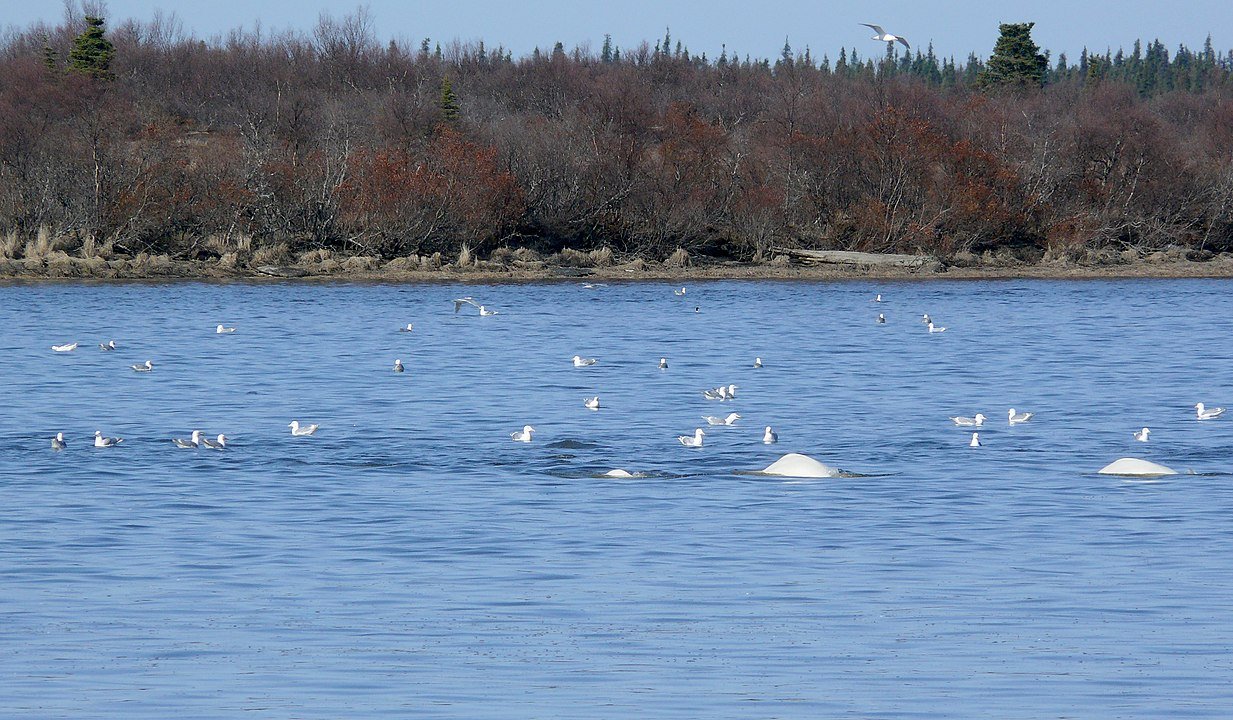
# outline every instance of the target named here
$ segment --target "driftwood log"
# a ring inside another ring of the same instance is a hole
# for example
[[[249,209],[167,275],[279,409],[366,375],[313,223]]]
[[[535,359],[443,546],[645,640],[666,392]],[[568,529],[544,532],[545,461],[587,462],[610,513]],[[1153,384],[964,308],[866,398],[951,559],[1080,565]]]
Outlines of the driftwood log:
[[[791,260],[807,264],[824,264],[868,268],[900,268],[915,272],[940,272],[944,266],[935,256],[926,255],[886,254],[845,251],[825,251],[775,247],[772,252],[787,255]]]

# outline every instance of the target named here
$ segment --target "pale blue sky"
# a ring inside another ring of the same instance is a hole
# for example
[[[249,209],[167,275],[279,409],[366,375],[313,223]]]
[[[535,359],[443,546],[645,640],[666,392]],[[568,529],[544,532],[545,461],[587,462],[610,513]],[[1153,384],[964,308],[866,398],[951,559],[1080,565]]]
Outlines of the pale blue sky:
[[[923,49],[931,40],[939,55],[965,58],[970,51],[987,57],[996,39],[998,22],[1035,21],[1034,37],[1040,46],[1075,59],[1083,46],[1096,50],[1129,48],[1136,38],[1162,40],[1171,51],[1180,43],[1199,49],[1209,32],[1219,53],[1233,48],[1233,4],[1230,0],[1085,2],[1069,0],[965,0],[937,3],[891,0],[868,2],[717,0],[705,3],[641,0],[594,3],[560,0],[515,3],[508,0],[457,0],[430,2],[423,0],[374,0],[364,3],[329,0],[199,0],[191,3],[168,0],[107,0],[109,21],[129,17],[147,20],[159,9],[177,14],[186,32],[207,39],[237,26],[252,27],[257,20],[265,29],[310,31],[322,11],[340,17],[366,3],[374,18],[379,39],[402,38],[416,45],[425,36],[439,42],[484,40],[489,47],[504,45],[519,56],[561,41],[568,47],[588,43],[597,51],[606,32],[624,49],[662,38],[666,27],[695,54],[703,52],[714,59],[723,43],[742,54],[771,58],[780,52],[786,37],[798,52],[808,45],[817,58],[827,52],[833,61],[840,47],[857,47],[863,56],[880,55],[884,49],[859,22],[878,23]],[[0,0],[0,24],[23,28],[39,18],[55,24],[63,16],[62,4],[53,0]]]

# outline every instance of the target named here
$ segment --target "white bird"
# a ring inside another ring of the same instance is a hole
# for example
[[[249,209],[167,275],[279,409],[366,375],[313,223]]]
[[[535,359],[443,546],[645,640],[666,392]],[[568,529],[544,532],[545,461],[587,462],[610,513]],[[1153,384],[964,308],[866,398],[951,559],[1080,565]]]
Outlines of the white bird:
[[[306,436],[314,434],[317,430],[319,426],[318,424],[313,424],[306,426],[301,426],[298,420],[294,420],[289,424],[292,436]]]
[[[726,397],[720,399],[734,399],[736,394],[737,386],[733,384],[729,384],[726,388]]]
[[[941,333],[946,331],[946,327],[935,326],[933,322],[929,322],[927,326],[929,333]]]
[[[593,358],[583,358],[575,354],[572,359],[574,367],[579,368],[591,366],[597,364],[597,359]]]
[[[51,349],[56,352],[69,352],[73,351],[78,347],[78,343],[75,342],[70,344],[57,345],[53,345]]]
[[[511,433],[511,437],[514,441],[521,442],[532,442],[532,434],[536,429],[529,425],[524,425],[522,430]]]
[[[956,426],[974,426],[979,427],[983,426],[983,422],[988,418],[979,412],[973,417],[954,416],[950,418]]]
[[[99,343],[99,349],[103,351],[112,351],[116,349],[116,344],[114,340],[111,340],[106,343]]]
[[[180,438],[173,438],[173,443],[180,448],[190,448],[194,449],[199,447],[201,439],[201,430],[194,430],[191,435],[191,439],[187,440]]]
[[[659,361],[658,368],[661,369],[668,369],[668,364],[666,358],[661,357]]]
[[[131,365],[130,367],[133,371],[138,372],[151,372],[153,368],[152,361],[148,360],[142,365]]]
[[[679,297],[684,296],[686,293],[686,289],[687,288],[683,287],[678,290],[674,290],[674,295],[678,296]]]
[[[224,334],[237,332],[235,327],[226,327],[220,323],[216,327],[216,334]]]
[[[100,430],[96,430],[94,438],[94,447],[99,448],[111,447],[111,446],[119,444],[123,442],[123,438],[112,438],[103,436]]]
[[[1200,402],[1195,405],[1198,420],[1206,420],[1218,418],[1225,412],[1225,408],[1206,408],[1204,403]]]
[[[64,450],[67,446],[62,432],[58,432],[55,437],[52,438],[51,443],[52,450]]]
[[[1148,442],[1150,433],[1150,428],[1144,427],[1139,431],[1134,434],[1134,440],[1142,442]]]
[[[762,368],[763,366],[762,360],[760,357],[756,357],[753,366],[755,368]]]
[[[584,399],[584,407],[591,410],[597,410],[601,407],[598,395],[593,397]]]
[[[499,311],[487,309],[484,305],[479,305],[479,312],[480,316],[494,316],[499,314]]]
[[[453,300],[455,307],[455,313],[459,312],[463,304],[469,304],[476,307],[481,307],[469,296]]]
[[[981,447],[981,443],[979,439],[979,434],[973,431],[969,446],[972,447]]]
[[[206,447],[218,450],[225,450],[227,437],[225,435],[220,433],[214,441],[208,438],[203,438],[202,442]]]
[[[399,329],[400,332],[412,332],[413,330],[413,324],[409,322],[406,326]]]
[[[884,316],[885,315],[880,313],[877,318],[876,322],[880,324],[884,324],[886,321]]]
[[[1034,413],[1028,412],[1020,413],[1016,413],[1015,409],[1012,408],[1008,410],[1008,421],[1009,425],[1014,425],[1027,422],[1034,416]]]
[[[393,372],[400,373],[404,372],[404,367],[402,364],[400,359],[396,359],[393,368]]]
[[[897,41],[903,44],[906,48],[911,49],[908,41],[903,37],[895,35],[885,32],[881,26],[873,24],[861,23],[859,24],[873,29],[876,34],[870,38],[885,42],[893,42]]]
[[[878,293],[873,301],[874,302],[882,302],[882,296]]]
[[[678,436],[678,441],[683,445],[687,447],[703,447],[703,438],[705,434],[701,428],[697,428],[693,436]]]
[[[772,430],[771,426],[766,426],[764,432],[762,442],[765,444],[774,444],[778,442],[778,434]]]
[[[726,426],[730,426],[734,424],[736,420],[740,419],[742,416],[738,413],[733,412],[725,417],[711,416],[702,416],[705,421],[710,425],[714,426],[719,425]]]
[[[702,391],[704,398],[710,400],[724,400],[727,396],[727,389],[724,385],[719,387]]]
[[[922,322],[927,325],[933,322],[932,321],[932,320],[928,314],[927,313],[922,315]]]

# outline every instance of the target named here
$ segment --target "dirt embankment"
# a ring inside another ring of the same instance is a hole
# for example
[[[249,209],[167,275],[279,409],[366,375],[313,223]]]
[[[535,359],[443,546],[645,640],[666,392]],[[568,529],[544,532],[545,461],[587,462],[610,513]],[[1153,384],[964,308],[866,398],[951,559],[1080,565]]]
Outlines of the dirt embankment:
[[[133,257],[83,258],[56,251],[40,257],[0,260],[0,281],[78,280],[97,281],[151,280],[217,281],[236,280],[372,281],[405,282],[521,282],[559,279],[684,281],[694,279],[864,279],[1121,278],[1233,277],[1233,254],[1199,254],[1179,249],[1142,256],[1132,253],[1112,253],[1097,257],[1047,254],[1033,263],[1005,255],[963,255],[945,259],[922,257],[918,263],[905,263],[900,259],[883,262],[876,257],[844,252],[836,262],[782,253],[765,262],[745,263],[676,255],[661,263],[638,259],[622,262],[608,254],[569,253],[528,260],[507,256],[486,260],[468,258],[443,263],[440,256],[395,258],[391,260],[362,256],[342,257],[321,251],[306,253],[291,262],[264,264],[236,262],[233,258],[194,260],[142,254]]]

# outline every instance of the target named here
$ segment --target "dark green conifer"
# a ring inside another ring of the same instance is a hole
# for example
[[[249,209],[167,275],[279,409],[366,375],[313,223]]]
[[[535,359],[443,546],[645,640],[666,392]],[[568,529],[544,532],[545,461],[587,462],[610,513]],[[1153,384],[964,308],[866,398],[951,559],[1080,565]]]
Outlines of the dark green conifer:
[[[110,79],[114,77],[109,68],[115,54],[114,46],[104,35],[105,19],[86,15],[87,29],[75,38],[69,56],[69,69],[99,79]]]
[[[979,75],[978,82],[984,89],[1011,88],[1040,88],[1044,83],[1048,62],[1031,37],[1030,32],[1035,23],[1004,23],[999,25],[1001,34],[986,67]]]

